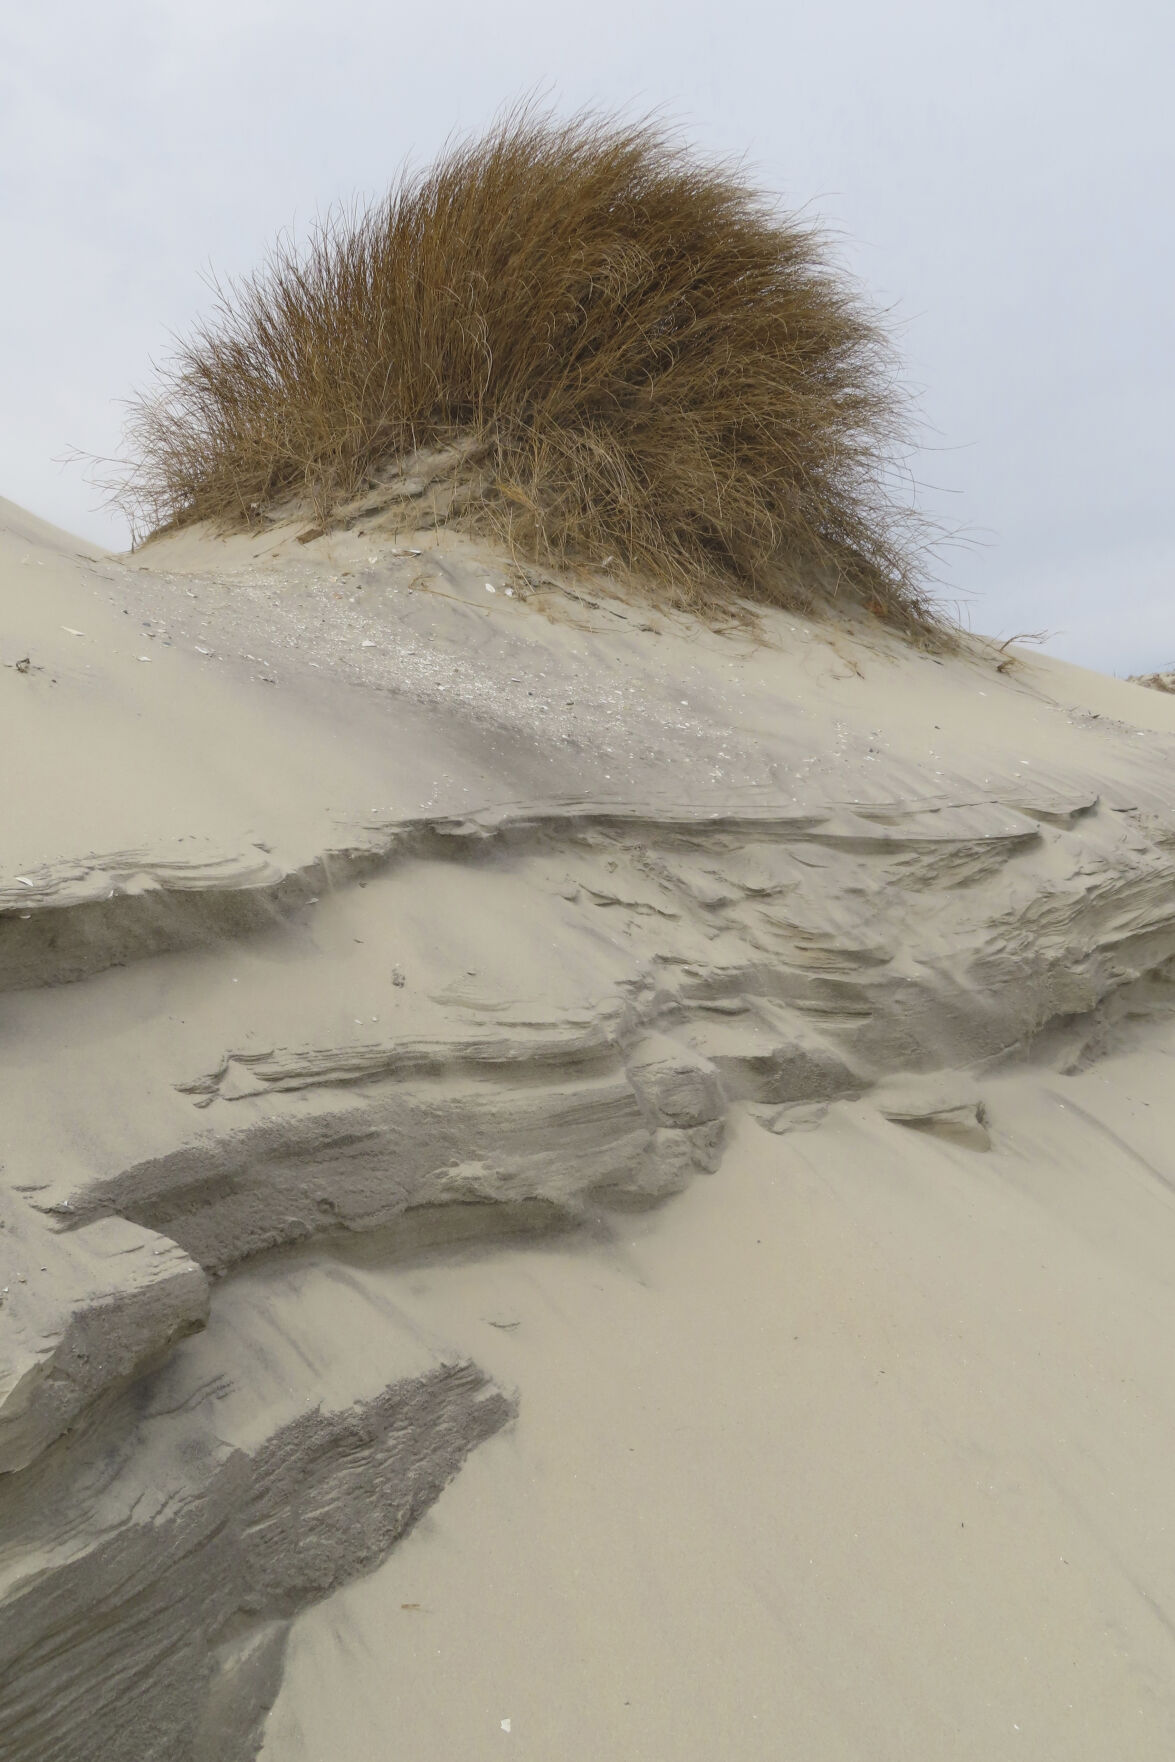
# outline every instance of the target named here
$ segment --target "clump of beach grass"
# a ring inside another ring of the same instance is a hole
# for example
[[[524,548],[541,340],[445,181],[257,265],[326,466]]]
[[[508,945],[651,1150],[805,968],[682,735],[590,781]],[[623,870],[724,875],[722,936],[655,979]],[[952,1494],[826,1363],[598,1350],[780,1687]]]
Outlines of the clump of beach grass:
[[[820,225],[779,209],[732,167],[703,160],[658,125],[590,115],[563,122],[524,109],[511,112],[484,137],[451,145],[427,171],[404,175],[381,202],[321,220],[304,243],[280,239],[256,273],[215,287],[215,307],[129,407],[127,463],[113,495],[140,534],[195,521],[246,527],[299,500],[324,527],[399,458],[455,443],[477,467],[479,490],[454,518],[503,538],[516,554],[546,566],[604,563],[661,603],[715,617],[751,602],[806,608],[850,602],[913,634],[932,635],[938,626],[924,578],[925,533],[903,475],[910,412],[886,329],[852,281],[839,271]]]

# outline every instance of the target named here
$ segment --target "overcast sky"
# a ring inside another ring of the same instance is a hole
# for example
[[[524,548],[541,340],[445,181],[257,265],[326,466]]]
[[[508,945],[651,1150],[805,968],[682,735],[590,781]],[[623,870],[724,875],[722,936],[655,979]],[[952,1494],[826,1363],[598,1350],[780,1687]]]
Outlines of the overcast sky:
[[[232,275],[255,265],[274,233],[350,197],[379,195],[404,160],[428,161],[452,132],[481,129],[506,102],[540,88],[557,107],[662,108],[707,152],[746,154],[758,180],[791,208],[809,204],[842,235],[844,259],[894,315],[931,444],[915,464],[932,508],[981,542],[943,557],[947,596],[964,604],[973,627],[1000,635],[1047,629],[1054,653],[1122,673],[1175,660],[1175,527],[1170,416],[1174,407],[1174,0],[592,0],[445,0],[188,0],[57,0],[6,9],[0,87],[1,388],[0,493],[73,530],[121,548],[127,535],[77,470],[54,463],[69,448],[116,453],[123,398],[209,302],[201,271]]]

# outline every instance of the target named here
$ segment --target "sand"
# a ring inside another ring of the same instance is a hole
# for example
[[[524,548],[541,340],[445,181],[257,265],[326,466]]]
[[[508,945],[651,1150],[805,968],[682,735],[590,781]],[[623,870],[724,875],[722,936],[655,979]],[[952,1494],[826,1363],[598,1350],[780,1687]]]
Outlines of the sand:
[[[1172,1364],[1175,698],[968,638],[955,655],[916,655],[883,632],[781,616],[723,635],[615,598],[605,578],[554,581],[449,531],[219,539],[196,530],[109,558],[0,503],[0,728],[10,765],[0,843],[0,1209],[0,1753],[34,1762],[543,1758],[1167,1758],[1175,1741],[1175,1562],[1164,1537],[1175,1398]]]
[[[1017,1078],[992,1088],[997,1145],[986,1158],[881,1123],[865,1104],[841,1104],[820,1131],[781,1141],[741,1121],[718,1175],[595,1247],[517,1249],[476,1264],[419,1266],[395,1284],[412,1317],[462,1331],[491,1373],[522,1391],[518,1426],[487,1444],[388,1564],[298,1619],[262,1757],[363,1759],[385,1756],[663,1757],[1160,1756],[1171,1752],[1171,1554],[1164,1544],[1167,1420],[1175,1393],[1172,1356],[1157,1345],[1173,1327],[1171,1194],[1137,1154],[1074,1110],[1113,1094],[1162,1107],[1175,1038],[1162,1053],[1046,1089],[1057,1121],[1041,1121],[1041,1097]]]

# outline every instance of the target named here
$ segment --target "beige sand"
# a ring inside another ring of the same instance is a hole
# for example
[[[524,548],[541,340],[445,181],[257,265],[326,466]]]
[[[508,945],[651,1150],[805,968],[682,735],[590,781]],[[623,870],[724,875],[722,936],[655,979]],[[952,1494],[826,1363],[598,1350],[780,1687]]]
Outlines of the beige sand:
[[[1175,1738],[1175,1567],[1164,1533],[1174,1417],[1171,1327],[1175,698],[971,641],[954,657],[914,656],[885,635],[768,617],[758,633],[715,634],[610,599],[606,581],[549,582],[451,533],[161,540],[127,561],[97,555],[0,504],[0,735],[10,759],[0,842],[0,1220],[0,1753],[31,1762],[542,1758],[1168,1757]]]
[[[380,1570],[300,1618],[293,1631],[285,1685],[268,1724],[264,1758],[367,1762],[387,1756],[713,1758],[1164,1757],[1175,1742],[1170,1619],[1175,1573],[1166,1537],[1175,1355],[1163,1348],[1175,1325],[1171,1131],[1115,1136],[1133,1113],[1168,1112],[1175,1034],[1160,1047],[1074,1079],[995,1081],[989,1091],[995,1146],[986,1156],[882,1123],[866,1103],[838,1105],[819,1131],[778,1139],[742,1122],[717,1175],[592,1249],[548,1247],[371,1276],[416,1320],[461,1333],[492,1373],[522,1391],[518,1424],[479,1451],[428,1518]]]

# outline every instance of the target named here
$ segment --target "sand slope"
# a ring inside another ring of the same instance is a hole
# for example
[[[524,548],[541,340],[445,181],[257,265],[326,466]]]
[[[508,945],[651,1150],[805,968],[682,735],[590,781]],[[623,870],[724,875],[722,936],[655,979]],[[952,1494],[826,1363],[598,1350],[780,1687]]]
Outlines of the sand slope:
[[[521,1757],[831,1758],[1163,1757],[1175,1741],[1171,1625],[1175,1578],[1164,1532],[1175,1373],[1164,1345],[1175,1323],[1171,1149],[1151,1166],[1103,1117],[1163,1107],[1169,1090],[1175,1037],[1075,1080],[997,1079],[988,1088],[994,1146],[987,1156],[884,1123],[866,1103],[838,1104],[819,1131],[779,1139],[741,1123],[717,1177],[593,1248],[519,1250],[474,1264],[422,1266],[395,1283],[410,1313],[450,1327],[456,1314],[482,1361],[523,1390],[519,1424],[473,1459],[424,1525],[376,1572],[298,1621],[262,1757],[366,1762],[390,1754],[492,1758],[505,1749]]]
[[[1171,1004],[1175,933],[1175,699],[972,641],[951,657],[915,656],[875,630],[837,633],[783,617],[723,635],[622,605],[591,579],[559,584],[447,533],[158,540],[128,561],[94,555],[2,504],[0,732],[17,761],[0,833],[1,1153],[0,1461],[0,1733],[5,1753],[31,1758],[341,1757],[526,1755],[1167,1756],[1171,1741],[1171,1567],[1159,1540],[1174,1413],[1167,1371]]]

